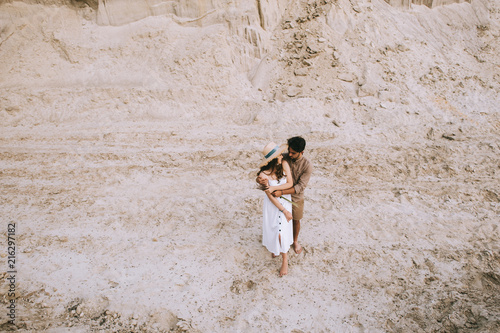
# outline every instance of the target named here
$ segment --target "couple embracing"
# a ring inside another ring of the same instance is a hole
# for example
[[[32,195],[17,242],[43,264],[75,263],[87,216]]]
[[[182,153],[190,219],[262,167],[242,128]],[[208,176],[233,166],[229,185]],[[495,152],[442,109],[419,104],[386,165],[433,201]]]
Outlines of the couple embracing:
[[[260,166],[260,170],[256,180],[264,191],[266,195],[263,206],[263,244],[272,254],[272,258],[282,255],[282,263],[279,275],[282,276],[288,274],[288,259],[287,252],[292,244],[296,253],[300,254],[303,250],[298,241],[298,237],[300,230],[300,221],[303,217],[304,203],[304,191],[309,181],[313,168],[309,160],[303,156],[306,143],[302,137],[293,137],[288,140],[287,144],[279,146],[272,142],[263,149],[264,159]],[[288,153],[284,152],[288,147]]]

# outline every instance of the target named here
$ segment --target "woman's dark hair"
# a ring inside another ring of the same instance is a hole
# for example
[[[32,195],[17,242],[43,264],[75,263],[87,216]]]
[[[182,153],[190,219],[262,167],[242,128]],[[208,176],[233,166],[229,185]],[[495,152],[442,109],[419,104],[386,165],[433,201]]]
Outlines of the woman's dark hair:
[[[306,140],[299,136],[297,136],[289,139],[288,140],[288,146],[294,150],[294,151],[299,153],[304,151],[306,144]]]
[[[282,178],[284,175],[283,167],[282,164],[278,164],[278,158],[274,158],[265,165],[261,167],[259,172],[257,173],[259,174],[264,171],[270,170],[271,173],[275,173],[278,180]]]

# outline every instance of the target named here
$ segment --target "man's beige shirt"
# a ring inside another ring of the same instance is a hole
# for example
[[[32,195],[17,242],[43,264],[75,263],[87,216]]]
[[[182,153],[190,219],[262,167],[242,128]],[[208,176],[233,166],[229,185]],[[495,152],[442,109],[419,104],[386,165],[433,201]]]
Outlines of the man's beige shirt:
[[[295,194],[292,194],[292,201],[300,201],[304,199],[304,191],[307,186],[313,171],[313,167],[311,162],[307,158],[303,156],[299,160],[294,161],[286,154],[285,159],[289,164],[291,169],[293,181],[293,186],[295,190]]]

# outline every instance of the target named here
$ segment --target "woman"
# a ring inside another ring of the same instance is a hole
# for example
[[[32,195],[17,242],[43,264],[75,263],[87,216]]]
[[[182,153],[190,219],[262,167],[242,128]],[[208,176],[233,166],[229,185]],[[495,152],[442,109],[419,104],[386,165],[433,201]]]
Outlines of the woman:
[[[282,255],[282,264],[279,275],[282,276],[288,274],[288,262],[287,253],[293,241],[293,224],[290,222],[292,219],[291,195],[285,195],[278,198],[274,197],[271,193],[277,190],[283,190],[293,187],[293,182],[290,167],[287,162],[283,160],[282,152],[287,149],[287,145],[279,146],[272,142],[263,149],[264,159],[260,166],[260,170],[258,174],[258,178],[263,179],[267,179],[269,186],[264,188],[266,195],[263,206],[263,236],[262,241],[264,246],[272,253],[272,258]]]

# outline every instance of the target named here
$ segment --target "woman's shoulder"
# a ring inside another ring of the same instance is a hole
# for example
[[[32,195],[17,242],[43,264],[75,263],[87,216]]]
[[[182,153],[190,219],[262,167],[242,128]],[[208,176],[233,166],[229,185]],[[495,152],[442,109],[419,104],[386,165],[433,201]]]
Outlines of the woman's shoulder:
[[[285,170],[290,168],[290,163],[284,159],[282,161],[283,170],[284,168]]]

